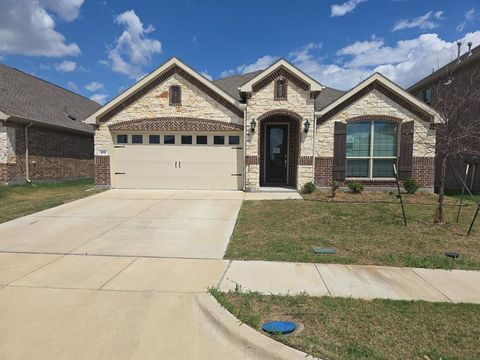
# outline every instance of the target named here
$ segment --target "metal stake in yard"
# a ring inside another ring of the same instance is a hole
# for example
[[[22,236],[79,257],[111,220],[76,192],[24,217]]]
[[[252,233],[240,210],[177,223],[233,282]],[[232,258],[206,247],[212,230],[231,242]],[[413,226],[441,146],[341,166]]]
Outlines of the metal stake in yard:
[[[404,225],[407,226],[407,221],[404,207],[402,195],[401,194],[400,185],[397,172],[396,166],[397,165],[393,164],[393,168],[397,186],[398,193],[398,197],[399,197],[403,215]]]
[[[458,223],[459,221],[460,214],[463,201],[463,196],[464,196],[467,179],[470,165],[467,163],[465,174],[465,177],[462,185],[462,189],[461,194],[459,206],[457,214],[456,222]]]
[[[469,236],[473,228],[473,226],[479,213],[480,209],[480,202],[479,202],[474,216],[471,223],[468,231],[467,236]]]

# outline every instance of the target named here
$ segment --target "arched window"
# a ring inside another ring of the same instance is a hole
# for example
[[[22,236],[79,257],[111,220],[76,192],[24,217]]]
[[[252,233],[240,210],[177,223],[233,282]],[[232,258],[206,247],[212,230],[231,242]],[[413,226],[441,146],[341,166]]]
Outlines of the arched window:
[[[393,164],[397,163],[398,124],[390,121],[358,121],[347,124],[346,155],[347,159],[346,168],[346,178],[394,178]]]
[[[275,97],[274,95],[275,100],[287,100],[287,80],[285,79],[277,79],[275,83]]]
[[[181,87],[177,85],[172,85],[171,87],[170,85],[169,98],[169,102],[170,106],[181,106]]]

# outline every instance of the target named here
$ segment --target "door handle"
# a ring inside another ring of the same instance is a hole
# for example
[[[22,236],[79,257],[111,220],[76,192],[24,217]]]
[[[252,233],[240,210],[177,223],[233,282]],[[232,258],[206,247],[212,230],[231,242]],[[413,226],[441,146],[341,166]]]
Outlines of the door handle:
[[[177,161],[175,161],[175,168],[177,168]]]
[[[284,166],[286,169],[287,165],[287,161],[285,158],[284,162]]]
[[[181,162],[179,160],[179,166],[177,167],[181,168]]]

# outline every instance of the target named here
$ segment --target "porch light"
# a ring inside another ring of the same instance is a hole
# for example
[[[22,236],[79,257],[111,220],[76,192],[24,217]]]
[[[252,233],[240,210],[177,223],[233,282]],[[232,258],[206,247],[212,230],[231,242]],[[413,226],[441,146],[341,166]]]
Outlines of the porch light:
[[[250,128],[251,132],[255,132],[256,127],[256,123],[255,119],[252,119],[251,123],[250,121]]]
[[[310,123],[308,119],[306,119],[304,123],[304,132],[307,133],[308,133],[310,127]]]

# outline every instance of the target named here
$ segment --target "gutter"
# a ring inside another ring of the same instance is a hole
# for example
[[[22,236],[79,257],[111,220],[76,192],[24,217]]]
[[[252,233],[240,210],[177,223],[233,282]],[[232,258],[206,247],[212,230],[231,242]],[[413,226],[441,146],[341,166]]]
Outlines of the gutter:
[[[25,125],[24,129],[25,143],[25,178],[28,184],[32,182],[29,176],[29,151],[28,134],[29,134],[28,130],[33,124],[31,121],[30,123]]]

